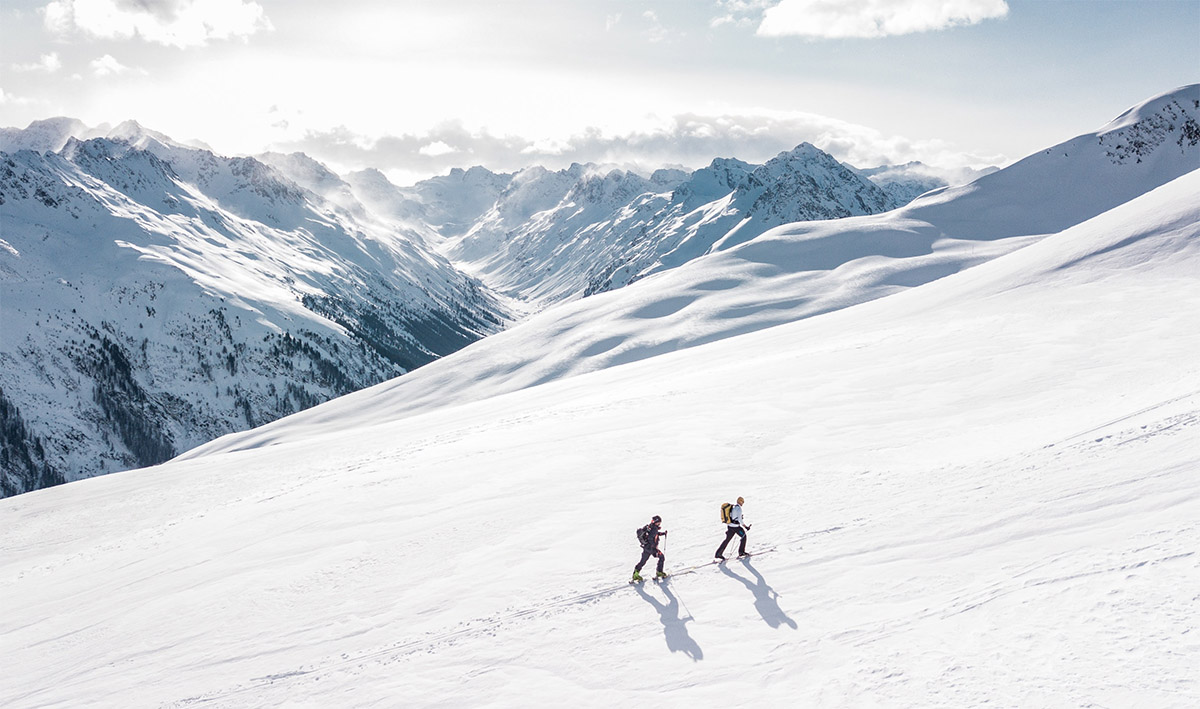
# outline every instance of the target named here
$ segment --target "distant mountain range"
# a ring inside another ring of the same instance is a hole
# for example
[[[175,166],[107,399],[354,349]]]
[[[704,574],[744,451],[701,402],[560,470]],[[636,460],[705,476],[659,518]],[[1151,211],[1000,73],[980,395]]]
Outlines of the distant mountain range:
[[[482,284],[458,270],[426,243],[423,234],[306,190],[258,159],[225,157],[175,144],[153,133],[123,125],[120,138],[67,139],[58,152],[22,150],[0,154],[0,208],[3,218],[0,270],[4,290],[0,425],[4,435],[3,492],[12,494],[71,479],[157,463],[223,433],[249,428],[400,374],[455,350],[504,326],[509,311]],[[34,141],[45,141],[46,131],[35,129]]]
[[[619,290],[560,304],[417,371],[254,430],[230,435],[187,453],[187,457],[263,447],[314,435],[362,428],[383,409],[392,420],[422,415],[677,352],[812,317],[823,316],[959,274],[1092,220],[1200,168],[1200,86],[1193,85],[1149,100],[1095,132],[1086,133],[961,186],[941,188],[891,212],[825,221],[793,222],[769,230],[752,239],[740,240],[736,232],[721,240],[702,257]]]
[[[759,166],[724,157],[697,171],[661,170],[649,176],[588,165],[497,174],[478,167],[399,188],[374,169],[341,176],[303,154],[227,158],[129,123],[98,132],[70,119],[41,120],[22,130],[0,129],[0,277],[4,330],[0,345],[0,426],[3,495],[160,462],[230,432],[243,431],[421,367],[551,306],[519,331],[555,345],[548,351],[516,337],[497,337],[463,370],[448,363],[399,395],[399,406],[516,388],[784,322],[894,292],[976,264],[1124,202],[1197,167],[1197,107],[1185,91],[1149,101],[1096,134],[1087,134],[964,186],[952,187],[921,164],[856,170],[805,143]],[[679,291],[666,303],[583,298],[676,270]],[[813,220],[872,217],[935,190],[865,232],[815,225],[793,245],[764,257],[760,250]],[[628,340],[598,342],[568,335],[578,323],[598,318],[641,324]],[[684,265],[705,256],[729,272],[723,279]],[[483,381],[487,386],[465,395],[462,387]],[[719,304],[720,316],[693,303]],[[841,268],[871,262],[868,271]]]
[[[0,500],[0,625],[4,661],[0,705],[11,707],[373,707],[396,705],[605,707],[627,704],[797,706],[1200,706],[1195,682],[1200,494],[1200,85],[1149,100],[1114,122],[964,185],[941,188],[887,213],[781,224],[747,240],[728,232],[702,256],[605,293],[565,300],[402,376],[196,447],[162,464]],[[212,170],[203,193],[192,171],[116,170],[161,159],[114,142],[1,158],[24,166],[4,197],[57,229],[94,219],[105,233],[40,231],[23,223],[3,249],[5,373],[23,366],[19,404],[78,389],[112,411],[140,390],[151,405],[267,376],[279,388],[307,366],[300,356],[253,354],[246,330],[338,355],[359,343],[304,306],[304,295],[364,288],[366,266],[412,268],[403,277],[433,292],[440,270],[415,271],[405,239],[389,242],[354,212],[355,182],[290,156],[322,196],[262,161]],[[452,249],[478,220],[455,218],[449,201],[487,213],[486,200],[461,186],[477,179],[500,194],[495,175],[462,173],[423,188],[445,200],[395,205],[446,215],[428,238]],[[633,532],[653,514],[663,519],[666,581],[628,585],[640,553]],[[717,506],[745,496],[750,557],[709,564],[724,532]],[[266,223],[206,206],[235,175],[257,175],[240,199],[259,202]],[[214,293],[192,310],[224,308],[224,323],[176,336],[165,325],[205,288]],[[99,341],[67,333],[65,355],[44,347],[75,316],[112,322]],[[85,185],[107,212],[39,181],[40,169]],[[154,300],[128,287],[147,271],[165,282]],[[226,347],[236,371],[210,359],[211,378],[191,363]],[[117,284],[117,292],[73,291],[84,283]],[[121,337],[145,331],[145,353]],[[5,455],[28,438],[5,437]],[[23,420],[4,414],[6,435]]]
[[[303,187],[342,204],[352,199],[376,214],[431,230],[426,234],[457,265],[475,275],[498,292],[519,300],[527,310],[617,288],[656,272],[677,266],[707,252],[715,243],[735,231],[742,240],[783,223],[878,213],[900,206],[922,192],[948,185],[933,169],[918,163],[859,171],[806,143],[759,166],[728,158],[717,158],[708,167],[692,172],[664,168],[647,177],[619,169],[576,164],[558,172],[535,166],[513,174],[498,174],[481,167],[460,170],[404,188],[393,186],[379,171],[367,170],[340,178],[304,154],[266,154],[258,157]],[[989,171],[958,172],[965,182]]]
[[[619,288],[648,275],[675,267],[707,252],[717,242],[727,238],[749,239],[773,226],[791,222],[879,213],[902,205],[901,199],[807,143],[758,166],[732,159],[716,159],[707,167],[689,174],[663,170],[648,178],[618,170],[603,173],[579,164],[558,173],[535,168],[515,175],[485,214],[461,237],[453,238],[445,253],[505,294],[540,303],[551,303]]]

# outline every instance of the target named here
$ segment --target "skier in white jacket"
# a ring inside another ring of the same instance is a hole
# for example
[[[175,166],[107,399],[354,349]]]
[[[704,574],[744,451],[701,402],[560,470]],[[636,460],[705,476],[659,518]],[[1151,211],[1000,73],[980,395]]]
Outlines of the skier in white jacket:
[[[717,550],[715,556],[716,560],[721,561],[725,559],[724,552],[731,539],[736,535],[741,536],[738,557],[747,556],[746,547],[747,538],[746,530],[750,529],[750,525],[743,522],[742,505],[744,501],[744,497],[738,497],[735,505],[731,507],[727,528],[726,537]]]

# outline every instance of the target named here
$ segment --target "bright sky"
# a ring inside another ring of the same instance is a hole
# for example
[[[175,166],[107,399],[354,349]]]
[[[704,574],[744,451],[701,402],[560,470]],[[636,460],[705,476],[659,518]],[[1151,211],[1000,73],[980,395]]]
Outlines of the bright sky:
[[[23,127],[33,120],[65,114],[95,125],[132,119],[180,140],[201,140],[223,154],[302,150],[340,170],[374,166],[403,181],[477,164],[506,171],[537,163],[557,168],[573,162],[617,162],[649,169],[670,163],[697,168],[719,155],[758,161],[806,140],[859,166],[920,160],[945,167],[999,165],[1102,125],[1132,104],[1200,78],[1200,0],[547,0],[365,1],[253,0],[5,0],[0,13],[0,126]]]

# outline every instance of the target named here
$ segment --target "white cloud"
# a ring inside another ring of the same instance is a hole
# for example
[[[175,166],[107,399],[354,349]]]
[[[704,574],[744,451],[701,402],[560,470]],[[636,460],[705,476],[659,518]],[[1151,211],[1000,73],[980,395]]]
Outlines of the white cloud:
[[[27,106],[35,103],[32,99],[25,97],[17,96],[13,94],[5,92],[3,88],[0,88],[0,105],[19,106]]]
[[[129,68],[123,65],[111,55],[107,54],[89,63],[95,76],[105,76],[122,74],[130,70]]]
[[[451,154],[457,152],[455,148],[443,141],[437,140],[422,147],[418,150],[418,154],[432,157],[436,157]]]
[[[574,162],[620,165],[647,173],[662,166],[702,167],[717,157],[732,157],[759,163],[806,141],[853,165],[864,167],[920,161],[946,168],[976,167],[1007,162],[1005,156],[963,154],[942,141],[915,141],[820,115],[791,112],[761,112],[717,115],[678,114],[652,129],[610,135],[592,127],[562,140],[530,139],[508,134],[501,138],[486,131],[470,131],[458,123],[446,123],[428,132],[371,139],[342,127],[326,132],[310,132],[300,139],[272,146],[283,152],[302,151],[340,170],[356,170],[369,167],[423,177],[446,172],[451,168],[481,165],[497,171],[515,171],[535,164],[558,170]]]
[[[259,31],[273,29],[261,5],[245,0],[53,0],[42,9],[45,27],[56,34],[67,35],[76,32],[108,39],[128,39],[136,37],[150,42],[179,47],[202,46],[213,40],[247,37]]]
[[[985,20],[1003,17],[1009,12],[1006,0],[782,0],[779,4],[764,11],[758,34],[768,36],[795,36],[830,39],[841,38],[875,38],[947,29],[954,26],[976,24]]]
[[[41,56],[37,62],[26,64],[16,64],[12,66],[13,70],[19,72],[38,72],[53,73],[58,71],[63,66],[56,52]]]
[[[767,9],[776,4],[780,0],[718,0],[717,5],[726,13],[710,20],[710,26],[715,28],[724,25],[731,24],[739,27],[752,26],[760,23],[762,13]]]

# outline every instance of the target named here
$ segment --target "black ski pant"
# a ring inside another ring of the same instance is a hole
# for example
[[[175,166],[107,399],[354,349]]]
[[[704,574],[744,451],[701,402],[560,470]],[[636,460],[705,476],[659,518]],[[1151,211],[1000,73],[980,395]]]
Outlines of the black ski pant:
[[[657,572],[661,573],[664,569],[665,557],[662,551],[655,548],[644,547],[642,555],[640,560],[635,567],[635,572],[639,572],[648,560],[653,556],[657,556],[658,560],[657,565]]]
[[[724,540],[717,550],[715,556],[720,557],[723,555],[724,551],[731,540],[735,535],[740,535],[739,555],[744,555],[746,552],[746,533],[745,529],[739,526],[729,526]]]

